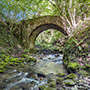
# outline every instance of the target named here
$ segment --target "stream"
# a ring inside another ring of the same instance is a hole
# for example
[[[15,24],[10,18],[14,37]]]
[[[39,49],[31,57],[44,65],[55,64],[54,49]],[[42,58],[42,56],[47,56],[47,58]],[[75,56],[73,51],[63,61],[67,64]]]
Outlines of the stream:
[[[38,86],[39,87],[40,86],[48,83],[48,80],[55,80],[56,78],[56,74],[59,73],[67,73],[64,68],[63,63],[63,55],[61,54],[51,54],[47,55],[36,55],[34,56],[37,60],[36,64],[32,63],[30,64],[32,65],[27,65],[23,68],[17,68],[11,71],[6,72],[8,73],[0,74],[0,90],[39,90]]]

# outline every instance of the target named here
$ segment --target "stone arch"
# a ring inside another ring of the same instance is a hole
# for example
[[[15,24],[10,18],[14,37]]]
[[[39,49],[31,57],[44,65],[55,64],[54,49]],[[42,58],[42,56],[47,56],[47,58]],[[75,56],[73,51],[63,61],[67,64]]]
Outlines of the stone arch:
[[[33,30],[32,31],[29,35],[28,40],[29,40],[28,43],[29,41],[28,45],[29,43],[29,48],[32,49],[36,48],[35,47],[35,41],[38,35],[42,32],[48,29],[55,29],[61,32],[66,36],[68,35],[66,31],[61,27],[57,25],[50,23],[46,23],[48,24],[43,24],[37,27]]]

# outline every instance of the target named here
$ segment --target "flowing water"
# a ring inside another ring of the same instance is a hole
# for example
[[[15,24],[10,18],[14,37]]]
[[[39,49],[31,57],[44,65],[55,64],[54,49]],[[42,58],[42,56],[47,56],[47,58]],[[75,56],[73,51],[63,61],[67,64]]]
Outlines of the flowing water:
[[[0,74],[0,90],[39,90],[38,87],[42,85],[47,84],[48,79],[56,79],[55,75],[58,73],[64,73],[62,72],[66,73],[66,72],[63,65],[63,55],[59,54],[51,54],[47,55],[43,55],[41,58],[41,54],[39,57],[38,55],[34,57],[37,58],[37,63],[35,64],[32,63],[31,65],[27,65],[23,68],[17,68],[14,70],[7,72],[9,73]]]

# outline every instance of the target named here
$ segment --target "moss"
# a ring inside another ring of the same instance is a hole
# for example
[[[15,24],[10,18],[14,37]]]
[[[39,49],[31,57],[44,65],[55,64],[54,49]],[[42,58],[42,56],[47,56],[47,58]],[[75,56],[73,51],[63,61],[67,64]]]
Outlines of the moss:
[[[30,56],[26,54],[22,54],[21,56],[22,58],[26,58],[26,62],[36,62],[36,59],[35,58]]]
[[[65,73],[59,73],[55,76],[61,77],[65,76]]]
[[[14,66],[14,62],[9,62],[10,67],[11,66]]]
[[[1,56],[2,54],[6,54],[6,51],[5,50],[1,50],[0,52]]]
[[[65,85],[67,85],[71,86],[75,85],[75,82],[73,80],[67,79],[68,80],[64,80]]]
[[[56,84],[62,84],[62,83],[64,79],[62,78],[57,78],[56,80]]]
[[[28,53],[29,51],[29,49],[24,49],[24,53]]]
[[[20,61],[24,62],[26,60],[24,58],[20,58]]]
[[[3,55],[0,56],[3,60],[7,57],[4,53]]]
[[[0,67],[1,65],[6,66],[7,64],[7,63],[3,61],[1,61],[0,63]]]
[[[0,69],[2,69],[6,67],[4,65],[0,65]]]
[[[0,63],[2,61],[1,57],[0,59]]]
[[[36,62],[36,59],[33,57],[30,56],[26,58],[26,62]]]
[[[49,83],[55,81],[53,80],[50,78],[50,80],[49,78],[47,82]]]
[[[90,65],[89,64],[85,64],[84,69],[85,70],[90,73]]]
[[[19,65],[19,63],[15,62],[14,65]]]
[[[18,62],[18,58],[12,58],[11,56],[10,61],[13,62]]]
[[[39,90],[57,90],[54,88],[48,87],[44,85],[43,86],[39,86]]]
[[[41,86],[39,86],[39,90],[45,90],[45,85]]]
[[[19,58],[8,56],[10,55],[5,55],[5,53],[1,54],[3,55],[0,54],[0,69],[3,73],[3,69],[8,69],[12,67],[13,66],[19,66],[24,67],[24,61],[27,62],[31,62],[29,63],[33,62],[36,62],[36,59],[26,54],[21,55],[24,57]]]
[[[10,61],[10,56],[6,56],[5,61],[8,62]]]
[[[67,68],[68,72],[75,72],[79,69],[80,65],[78,63],[72,62],[68,64]]]
[[[47,87],[45,90],[56,90],[56,88]]]
[[[80,70],[79,73],[80,73],[85,77],[89,75],[89,73],[88,72],[84,70]]]
[[[0,73],[6,72],[5,71],[5,69],[0,69]]]
[[[21,66],[22,67],[26,66],[22,63]]]
[[[27,54],[22,54],[21,57],[26,58],[30,56]]]
[[[67,78],[72,79],[77,78],[77,76],[73,73],[72,73],[68,75]]]
[[[47,85],[50,87],[55,88],[56,87],[56,83],[55,82],[51,82]]]

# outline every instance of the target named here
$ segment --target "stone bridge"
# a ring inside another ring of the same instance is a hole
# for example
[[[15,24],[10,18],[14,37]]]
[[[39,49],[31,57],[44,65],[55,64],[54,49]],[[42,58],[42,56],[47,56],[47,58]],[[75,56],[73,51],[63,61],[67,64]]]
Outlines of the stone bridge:
[[[34,49],[35,47],[35,41],[38,35],[42,32],[48,29],[55,29],[61,32],[65,35],[69,35],[66,33],[68,32],[63,29],[64,27],[62,23],[62,19],[58,16],[42,16],[44,17],[40,17],[38,18],[32,19],[21,21],[21,23],[17,25],[17,27],[14,32],[14,36],[16,36],[19,41],[26,47],[30,49]]]

